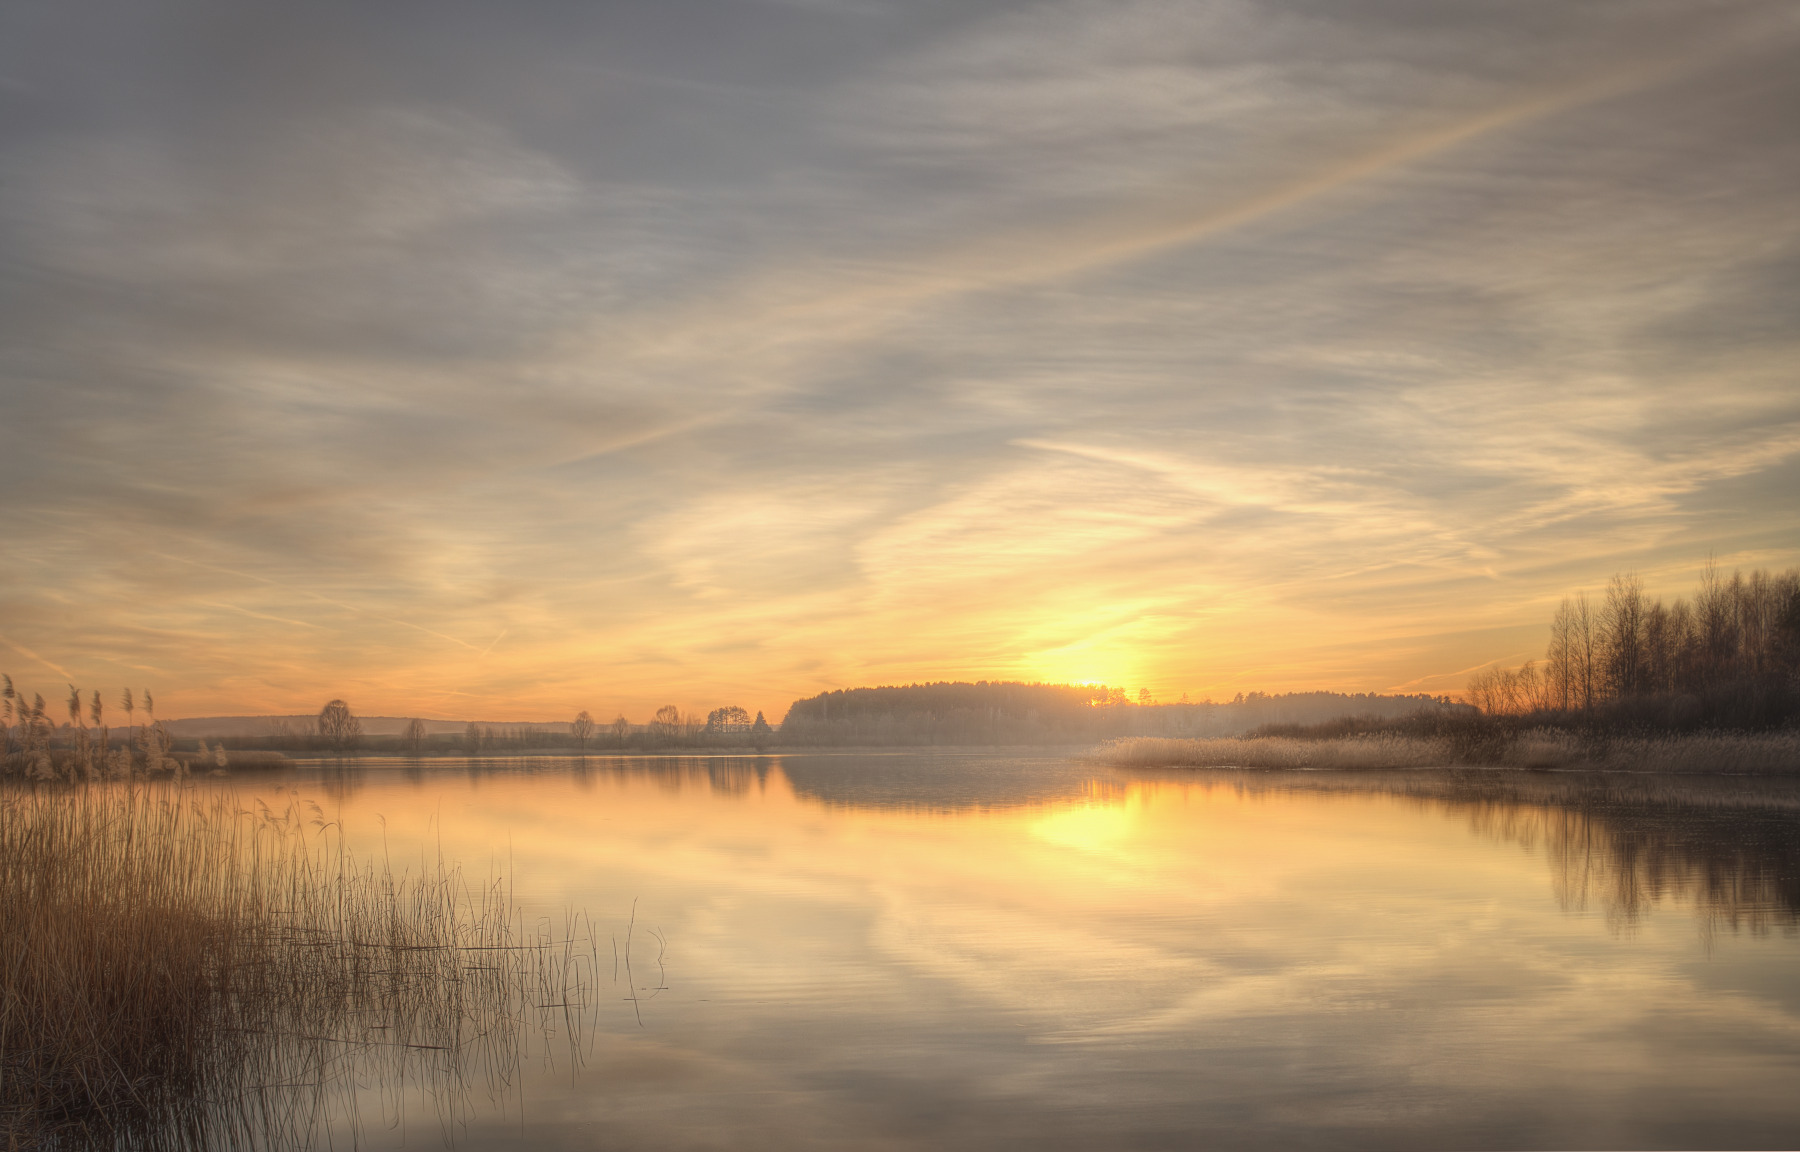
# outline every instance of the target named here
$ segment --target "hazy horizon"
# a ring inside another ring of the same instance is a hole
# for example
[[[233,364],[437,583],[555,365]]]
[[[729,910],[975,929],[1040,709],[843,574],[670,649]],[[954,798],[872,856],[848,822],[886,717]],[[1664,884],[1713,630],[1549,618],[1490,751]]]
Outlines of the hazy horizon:
[[[1727,570],[1800,564],[1800,213],[1799,11],[1779,2],[1440,5],[1401,0],[1161,3],[711,0],[583,5],[12,3],[0,19],[0,661],[28,687],[152,688],[163,716],[310,713],[334,696],[366,714],[532,718],[737,705],[771,716],[823,689],[946,679],[1105,682],[1172,700],[1252,691],[1455,692],[1479,669],[1541,656],[1555,602],[1632,569],[1653,595],[1688,594],[1709,555]]]

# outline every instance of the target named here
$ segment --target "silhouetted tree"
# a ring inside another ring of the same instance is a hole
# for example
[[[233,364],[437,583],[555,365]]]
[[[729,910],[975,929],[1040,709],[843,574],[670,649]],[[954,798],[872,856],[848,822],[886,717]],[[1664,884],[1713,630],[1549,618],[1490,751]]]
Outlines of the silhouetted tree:
[[[317,723],[319,735],[332,750],[341,753],[352,750],[360,739],[361,733],[360,721],[352,714],[348,705],[341,699],[334,699],[326,704],[319,714]]]
[[[710,734],[732,734],[746,732],[751,727],[751,717],[745,709],[737,706],[729,706],[712,710],[707,717],[705,731]]]
[[[416,756],[420,754],[427,739],[426,725],[422,719],[412,718],[402,733],[402,743],[412,755]]]
[[[1535,676],[1530,665],[1516,670],[1486,670],[1470,680],[1468,699],[1490,713],[1542,711],[1600,713],[1607,723],[1639,725],[1766,727],[1800,715],[1800,571],[1735,573],[1726,581],[1709,561],[1692,604],[1680,597],[1668,606],[1644,596],[1639,578],[1631,572],[1613,576],[1600,611],[1589,611],[1584,594],[1564,599],[1553,620],[1544,673]]]
[[[624,715],[620,713],[611,724],[610,728],[620,748],[625,747],[632,727],[629,721]]]
[[[1607,696],[1616,697],[1635,694],[1642,689],[1644,676],[1645,618],[1641,579],[1634,573],[1614,574],[1609,584],[1600,622],[1603,639],[1604,686]]]
[[[583,709],[571,723],[571,731],[577,740],[580,751],[584,754],[586,742],[593,736],[596,726],[589,712]]]
[[[673,704],[663,706],[656,711],[650,725],[650,733],[653,740],[659,742],[672,742],[681,731],[682,719],[678,708]]]

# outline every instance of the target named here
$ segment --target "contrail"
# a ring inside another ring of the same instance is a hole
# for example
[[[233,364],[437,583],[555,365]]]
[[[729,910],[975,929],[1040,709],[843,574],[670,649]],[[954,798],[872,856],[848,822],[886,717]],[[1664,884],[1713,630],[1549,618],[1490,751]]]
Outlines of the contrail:
[[[1085,242],[1046,243],[1048,230],[1036,229],[992,245],[976,245],[944,262],[964,271],[930,278],[896,294],[931,297],[944,292],[973,291],[1052,280],[1194,242],[1242,226],[1484,136],[1575,108],[1650,87],[1709,62],[1719,54],[1717,50],[1673,60],[1659,60],[1622,68],[1590,80],[1559,87],[1458,122],[1396,141],[1342,164],[1219,207],[1193,212],[1184,211],[1173,198],[1138,202],[1137,206],[1071,222],[1053,230],[1057,236],[1086,237]],[[1145,216],[1161,218],[1151,223],[1138,222]]]
[[[0,633],[0,641],[26,657],[37,662],[54,671],[66,681],[72,681],[77,678],[61,666],[50,661],[28,648],[5,636]]]
[[[1493,133],[1575,107],[1627,93],[1655,83],[1678,69],[1667,65],[1629,68],[1598,80],[1548,93],[1494,110],[1468,120],[1390,144],[1339,167],[1313,175],[1231,205],[1139,231],[1118,235],[1037,265],[1027,265],[1004,278],[1033,280],[1059,277],[1095,267],[1125,261],[1159,249],[1184,245],[1255,221],[1377,175]]]
[[[413,629],[474,651],[476,646],[459,639],[411,622],[392,617],[327,597],[303,588],[296,588],[270,578],[209,564],[188,558],[161,553],[152,553],[160,558],[176,561],[263,584],[319,601],[358,615]]]
[[[1645,89],[1706,65],[1739,46],[1741,37],[1730,37],[1675,60],[1664,58],[1621,68],[1592,79],[1551,89],[1457,122],[1388,143],[1351,160],[1222,205],[1195,208],[1177,193],[1139,200],[1084,217],[1019,229],[998,238],[950,245],[915,261],[880,263],[880,271],[850,281],[826,269],[812,275],[773,274],[741,284],[734,291],[640,318],[615,317],[604,334],[590,329],[570,352],[575,359],[610,364],[633,363],[638,370],[680,379],[703,364],[741,380],[739,404],[726,403],[691,423],[645,434],[646,440],[728,420],[757,395],[783,390],[797,363],[885,328],[899,312],[959,296],[1053,281],[1221,234],[1483,137],[1574,108]],[[620,446],[634,446],[639,437],[627,437]]]
[[[196,601],[202,605],[234,611],[255,618],[310,629],[322,629],[322,626],[304,621],[295,620],[258,612],[227,603],[206,601]]]

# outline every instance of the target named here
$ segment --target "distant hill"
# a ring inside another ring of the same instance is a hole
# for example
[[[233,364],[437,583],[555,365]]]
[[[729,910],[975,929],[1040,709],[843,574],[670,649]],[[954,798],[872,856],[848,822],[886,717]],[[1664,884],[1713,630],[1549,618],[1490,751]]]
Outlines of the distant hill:
[[[1128,735],[1235,736],[1267,724],[1310,724],[1351,716],[1392,718],[1426,712],[1469,710],[1468,706],[1430,695],[1388,695],[1315,692],[1274,695],[1254,693],[1223,703],[1134,704],[1107,687],[980,681],[837,690],[794,702],[780,727],[780,742],[785,745],[830,746],[882,746],[1085,743]]]

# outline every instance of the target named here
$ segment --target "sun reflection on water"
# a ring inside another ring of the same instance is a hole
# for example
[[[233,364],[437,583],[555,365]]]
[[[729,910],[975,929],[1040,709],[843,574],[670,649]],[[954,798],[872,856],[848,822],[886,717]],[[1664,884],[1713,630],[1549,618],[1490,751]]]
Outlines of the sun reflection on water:
[[[393,855],[441,850],[479,874],[491,864],[513,875],[520,898],[551,923],[572,906],[602,921],[601,955],[625,940],[632,908],[641,970],[668,973],[601,1031],[597,1062],[649,1048],[672,1069],[650,1097],[669,1116],[708,1100],[739,1134],[793,1118],[760,1110],[755,1101],[801,1094],[819,1147],[866,1144],[868,1119],[848,1085],[865,1081],[971,1124],[960,1147],[1024,1124],[1036,1136],[1103,1135],[1136,1118],[1177,1128],[1239,1112],[1301,1144],[1324,1131],[1282,1101],[1355,1097],[1416,1100],[1432,1116],[1517,1116],[1551,1100],[1568,1115],[1651,1097],[1703,1114],[1727,1087],[1768,1110],[1800,1020],[1791,967],[1800,867],[1800,786],[1656,786],[1439,774],[1115,773],[1070,759],[938,754],[472,762],[458,771],[350,770],[319,778],[333,816],[374,847],[383,816]],[[555,1099],[572,1114],[615,1106],[604,1087],[582,1082]],[[648,1114],[626,1143],[667,1144],[673,1133]],[[1491,1131],[1448,1127],[1441,1144],[1507,1143]]]

